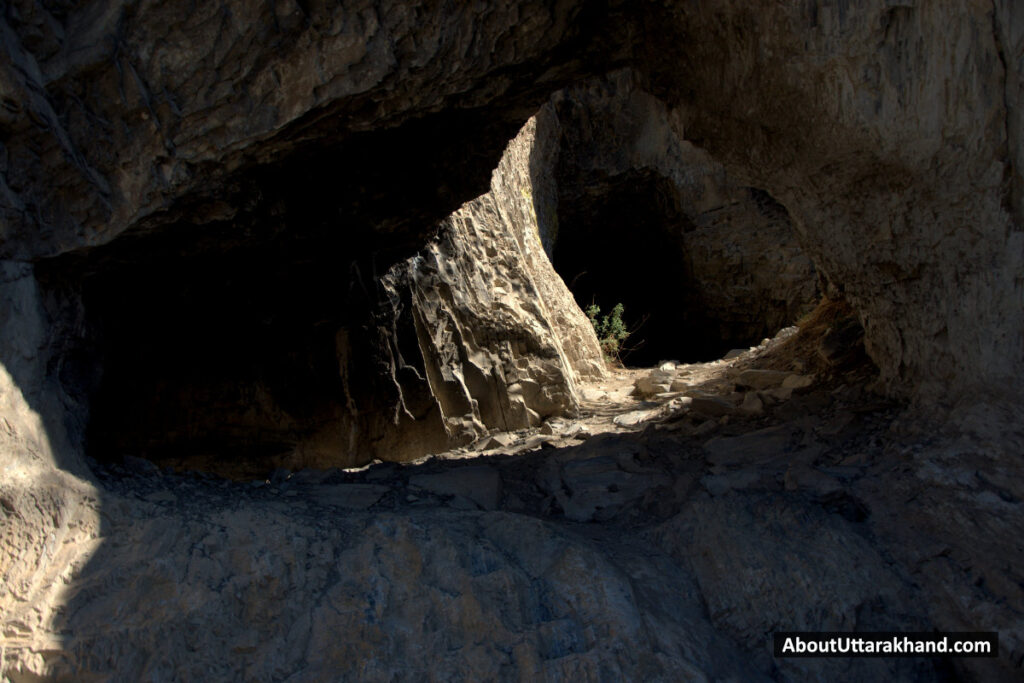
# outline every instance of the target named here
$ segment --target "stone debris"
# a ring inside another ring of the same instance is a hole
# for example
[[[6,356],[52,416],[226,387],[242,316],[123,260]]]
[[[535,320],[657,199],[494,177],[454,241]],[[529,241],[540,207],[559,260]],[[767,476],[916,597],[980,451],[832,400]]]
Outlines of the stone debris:
[[[516,441],[515,437],[509,433],[502,432],[484,438],[479,441],[476,447],[479,451],[506,448]]]
[[[684,392],[690,389],[690,383],[686,379],[680,378],[676,378],[671,382],[670,387],[671,392]]]
[[[757,390],[764,390],[779,386],[782,384],[791,373],[773,370],[749,369],[741,372],[737,378],[737,384]]]
[[[640,377],[636,380],[635,387],[635,395],[641,398],[648,397],[667,392],[672,391],[672,384],[675,379],[675,369],[673,365],[671,369],[655,369],[646,375]]]
[[[586,386],[581,389],[580,394],[581,398],[585,401],[594,402],[608,400],[608,393],[603,390],[588,386]]]
[[[810,386],[814,383],[814,377],[810,375],[791,374],[784,379],[781,385],[781,388],[794,390],[806,388]]]
[[[737,410],[735,405],[730,401],[719,396],[703,392],[692,391],[688,393],[687,397],[691,399],[689,406],[691,412],[713,418],[717,418],[734,414]]]
[[[660,409],[648,409],[646,410],[639,410],[633,411],[617,416],[613,420],[614,424],[624,427],[631,427],[651,419],[660,414]]]
[[[751,391],[745,394],[742,404],[739,407],[739,412],[745,415],[752,416],[758,416],[764,414],[764,403],[757,392]]]

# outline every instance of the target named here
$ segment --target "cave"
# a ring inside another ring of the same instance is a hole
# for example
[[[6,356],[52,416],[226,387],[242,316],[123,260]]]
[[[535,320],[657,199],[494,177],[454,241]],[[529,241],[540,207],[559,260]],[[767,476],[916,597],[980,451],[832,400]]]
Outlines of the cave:
[[[538,127],[554,140],[552,151],[541,150],[531,163],[537,186],[553,185],[555,190],[535,197],[542,235],[554,265],[583,309],[596,305],[606,314],[617,304],[624,304],[624,324],[631,333],[617,356],[629,366],[650,366],[667,359],[691,363],[718,359],[731,350],[752,347],[807,314],[818,300],[817,275],[787,208],[769,191],[732,172],[688,137],[680,118],[635,69],[621,68],[597,78],[582,80],[554,94],[538,114]]]
[[[688,221],[678,205],[670,182],[653,174],[641,171],[606,179],[594,179],[586,183],[586,192],[569,199],[563,192],[558,207],[558,234],[551,261],[569,287],[580,307],[599,306],[603,316],[620,302],[624,309],[623,320],[632,333],[620,353],[621,361],[634,366],[650,366],[661,360],[676,359],[686,362],[706,360],[731,347],[710,321],[694,321],[680,305],[681,293],[687,290],[689,278],[679,233],[685,230]]]
[[[1018,462],[1024,449],[1024,191],[1024,129],[1020,93],[1024,30],[1013,3],[673,2],[290,3],[72,2],[21,0],[0,11],[0,516],[0,676],[7,680],[1019,680],[1024,658],[1024,486]],[[784,632],[977,639],[979,657],[785,657],[765,650],[765,634]],[[501,151],[549,96],[615,69],[633,75],[586,85],[588,99],[622,116],[558,122],[568,137],[538,145],[554,179],[532,185],[533,150]],[[627,364],[718,359],[642,370],[605,363],[585,315],[565,299],[624,308],[636,336]],[[794,322],[821,280],[829,296],[799,327],[727,360],[720,355]],[[702,171],[673,174],[675,158],[702,159]],[[488,237],[461,251],[453,227]],[[566,280],[541,273],[546,248]],[[499,236],[498,221],[523,229]]]
[[[801,309],[806,312],[815,295],[811,266],[790,275],[773,262],[803,263],[808,260],[794,243],[786,209],[764,191],[744,187],[730,206],[716,209],[718,226],[683,203],[676,183],[649,168],[612,175],[603,174],[563,180],[558,203],[557,232],[551,260],[583,310],[597,304],[603,317],[619,302],[624,306],[623,321],[631,333],[617,356],[627,366],[646,367],[668,359],[691,363],[715,360],[733,349],[749,347],[795,323]],[[723,247],[743,255],[730,262],[720,258],[715,250]]]
[[[64,385],[87,393],[88,425],[85,431],[86,453],[100,461],[133,455],[164,463],[205,463],[203,469],[218,471],[223,459],[245,464],[245,474],[265,470],[304,437],[334,420],[344,398],[337,346],[338,331],[352,324],[350,291],[358,288],[357,266],[351,251],[339,251],[339,262],[326,261],[307,251],[290,249],[274,241],[262,246],[181,254],[179,233],[171,240],[155,238],[138,242],[144,251],[113,245],[71,267],[65,262],[50,265],[61,272],[41,278],[50,288],[79,291],[87,322],[76,352],[58,369]],[[89,382],[80,379],[92,370]]]
[[[380,133],[349,136],[339,142],[301,145],[286,158],[240,169],[206,191],[184,197],[113,241],[41,260],[34,268],[52,318],[65,332],[53,342],[62,350],[50,369],[72,406],[71,433],[80,434],[86,455],[101,463],[132,456],[181,469],[200,470],[237,479],[258,478],[279,467],[323,467],[362,463],[380,453],[393,460],[444,450],[449,444],[415,349],[397,347],[416,336],[388,334],[398,324],[413,328],[411,319],[390,319],[379,280],[390,266],[413,254],[434,229],[457,192],[467,196],[481,192],[477,177],[447,174],[447,182],[437,182],[438,169],[458,154],[465,169],[493,165],[501,145],[440,144],[468,126],[500,142],[509,124],[477,113],[466,112],[426,118]],[[394,411],[397,403],[414,427],[402,430]]]

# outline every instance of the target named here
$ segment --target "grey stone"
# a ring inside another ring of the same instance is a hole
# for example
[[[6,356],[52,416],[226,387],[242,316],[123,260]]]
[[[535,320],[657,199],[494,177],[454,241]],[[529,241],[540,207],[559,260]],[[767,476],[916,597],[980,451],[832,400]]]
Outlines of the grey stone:
[[[735,465],[764,463],[785,456],[785,449],[791,439],[792,430],[784,426],[775,426],[733,437],[719,437],[709,440],[704,446],[707,461],[716,465],[736,466]]]
[[[641,410],[631,411],[615,417],[613,421],[614,424],[627,427],[636,425],[649,420],[657,416],[661,412],[657,409]]]
[[[478,450],[488,450],[508,447],[517,440],[514,435],[506,433],[499,433],[484,438],[479,443]]]
[[[438,495],[460,496],[470,500],[486,510],[494,510],[500,506],[502,491],[502,483],[500,475],[493,467],[482,465],[469,465],[452,468],[442,472],[430,474],[417,474],[410,477],[409,484]]]
[[[781,388],[794,390],[806,388],[812,385],[814,381],[814,377],[810,375],[791,374],[784,379],[781,385]]]
[[[673,392],[684,392],[690,389],[690,383],[686,380],[681,378],[677,378],[672,381],[670,385],[670,390]]]
[[[746,393],[742,403],[739,407],[739,412],[745,415],[752,416],[757,416],[764,413],[764,403],[756,392],[752,391]]]
[[[309,497],[321,504],[354,510],[364,510],[378,502],[391,488],[387,486],[371,484],[341,484],[337,485],[323,485],[309,488]]]
[[[749,369],[741,372],[736,379],[737,384],[757,390],[763,390],[780,386],[792,373],[780,371],[759,369]]]
[[[692,391],[687,394],[688,398],[692,399],[689,405],[691,412],[709,417],[716,418],[736,413],[736,406],[731,402],[713,394]]]

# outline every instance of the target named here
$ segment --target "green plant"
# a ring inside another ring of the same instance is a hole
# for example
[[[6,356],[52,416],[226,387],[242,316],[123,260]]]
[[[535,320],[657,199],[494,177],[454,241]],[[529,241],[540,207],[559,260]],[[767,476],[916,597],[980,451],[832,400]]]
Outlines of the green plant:
[[[585,312],[594,329],[603,352],[608,360],[619,360],[619,356],[623,343],[631,335],[622,318],[624,307],[621,302],[614,306],[609,314],[601,317],[601,309],[596,303],[588,306]]]

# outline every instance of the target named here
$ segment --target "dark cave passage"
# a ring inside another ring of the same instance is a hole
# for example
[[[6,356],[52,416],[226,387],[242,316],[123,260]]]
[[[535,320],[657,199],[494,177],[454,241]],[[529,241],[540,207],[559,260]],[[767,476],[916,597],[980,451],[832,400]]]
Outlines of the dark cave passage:
[[[412,321],[393,319],[383,307],[378,278],[391,266],[414,253],[452,206],[482,190],[512,123],[482,123],[465,114],[416,121],[394,130],[350,137],[340,144],[313,144],[281,161],[241,170],[208,196],[185,198],[152,221],[106,244],[41,261],[35,270],[55,323],[65,327],[50,372],[73,405],[71,432],[81,438],[87,454],[100,462],[131,455],[163,464],[242,478],[262,476],[276,467],[326,467],[362,464],[382,453],[397,460],[446,449],[448,441],[414,349],[399,349],[397,328]],[[468,128],[485,131],[489,143],[466,152],[473,139],[453,133]],[[394,415],[400,403],[407,423],[399,426]]]
[[[621,360],[629,366],[650,366],[662,360],[701,362],[716,359],[733,348],[755,345],[764,335],[773,333],[757,315],[756,309],[744,315],[718,309],[708,298],[721,298],[720,290],[727,290],[732,283],[702,281],[694,271],[693,254],[687,253],[686,236],[697,228],[684,211],[671,180],[652,172],[635,171],[614,176],[589,177],[584,182],[574,182],[559,196],[558,229],[552,261],[583,310],[596,303],[604,315],[620,302],[624,307],[623,321],[633,333],[624,345]]]
[[[604,315],[620,302],[624,307],[623,321],[633,333],[624,345],[620,358],[629,365],[651,365],[662,359],[696,360],[704,355],[708,335],[685,324],[679,296],[688,282],[680,239],[670,231],[685,226],[685,217],[674,203],[671,188],[651,174],[632,173],[628,176],[587,184],[587,193],[567,202],[563,194],[559,207],[559,230],[552,260],[582,309],[596,303]]]
[[[64,386],[83,388],[89,416],[84,432],[87,453],[100,461],[132,454],[166,464],[244,476],[264,472],[297,459],[296,448],[315,461],[311,449],[332,447],[341,456],[339,426],[347,423],[346,390],[358,392],[363,409],[370,413],[375,389],[371,372],[376,351],[368,335],[347,333],[367,324],[369,305],[363,289],[373,285],[360,275],[360,250],[335,245],[328,260],[306,247],[272,240],[265,244],[186,254],[175,247],[182,244],[180,233],[172,240],[153,238],[139,241],[146,252],[121,244],[73,264],[63,259],[58,268],[40,275],[54,296],[77,290],[86,318],[74,350],[57,370]],[[364,363],[344,363],[350,357],[361,358]]]

